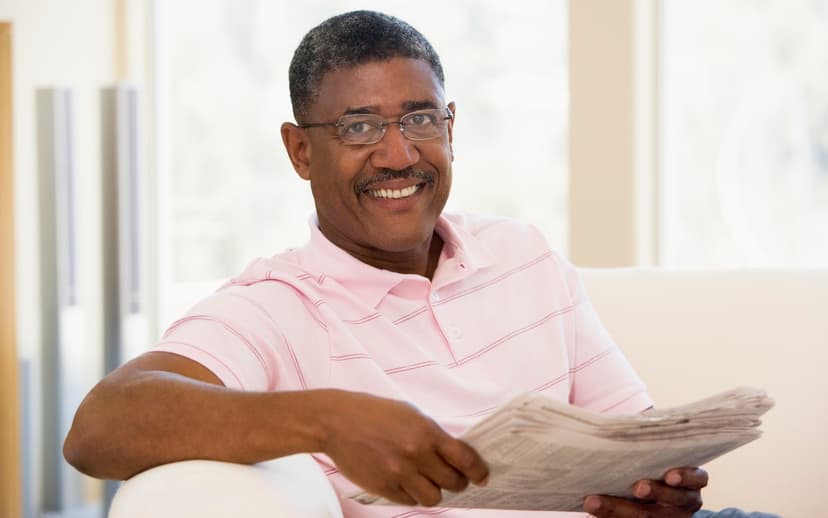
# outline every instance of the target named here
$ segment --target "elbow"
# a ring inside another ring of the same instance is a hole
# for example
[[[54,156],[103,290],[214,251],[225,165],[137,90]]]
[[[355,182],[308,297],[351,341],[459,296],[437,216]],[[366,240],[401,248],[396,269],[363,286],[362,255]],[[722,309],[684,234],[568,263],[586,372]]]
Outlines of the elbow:
[[[82,410],[80,408],[64,441],[62,452],[65,460],[78,471],[86,475],[96,478],[105,478],[102,473],[98,473],[96,469],[95,456],[96,449],[94,435],[89,426],[82,422],[81,415]]]
[[[126,480],[139,473],[142,469],[132,469],[123,463],[119,457],[106,452],[111,450],[107,445],[96,439],[93,434],[85,434],[75,430],[76,426],[71,429],[63,443],[63,454],[65,461],[78,471],[92,478],[111,480]]]
[[[80,433],[76,431],[74,423],[64,441],[62,453],[65,460],[76,469],[84,474],[91,475],[87,466],[85,451],[82,441],[79,437]]]
[[[83,401],[76,412],[71,427],[64,440],[62,452],[65,461],[80,472],[91,477],[102,479],[123,479],[128,478],[115,469],[118,464],[112,441],[112,428],[106,417],[107,413],[104,408],[100,407],[98,395],[93,391]]]

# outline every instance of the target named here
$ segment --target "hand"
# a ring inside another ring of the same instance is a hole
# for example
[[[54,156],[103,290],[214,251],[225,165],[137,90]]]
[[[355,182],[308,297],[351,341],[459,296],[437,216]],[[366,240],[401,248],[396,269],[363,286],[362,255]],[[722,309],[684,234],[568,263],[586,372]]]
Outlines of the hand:
[[[637,498],[633,500],[606,496],[590,496],[585,499],[584,510],[598,518],[689,518],[702,507],[701,490],[708,484],[708,474],[701,468],[676,468],[667,472],[663,481],[647,480],[637,481],[633,486],[633,493]]]
[[[441,488],[456,492],[465,489],[470,482],[483,486],[488,475],[488,468],[475,450],[463,442],[449,435],[432,420],[407,403],[354,392],[334,391],[331,414],[326,420],[327,429],[324,452],[329,455],[343,474],[352,481],[366,490],[401,504],[431,506],[438,504],[441,498]]]

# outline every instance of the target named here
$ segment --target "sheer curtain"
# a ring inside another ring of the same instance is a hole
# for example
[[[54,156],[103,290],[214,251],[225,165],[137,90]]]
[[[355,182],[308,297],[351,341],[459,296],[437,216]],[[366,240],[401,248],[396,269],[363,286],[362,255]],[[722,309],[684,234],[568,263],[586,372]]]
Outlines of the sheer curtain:
[[[662,258],[666,266],[717,267],[828,267],[828,73],[828,1],[738,0],[723,2],[704,0],[695,2],[664,1],[662,52],[663,195]]]

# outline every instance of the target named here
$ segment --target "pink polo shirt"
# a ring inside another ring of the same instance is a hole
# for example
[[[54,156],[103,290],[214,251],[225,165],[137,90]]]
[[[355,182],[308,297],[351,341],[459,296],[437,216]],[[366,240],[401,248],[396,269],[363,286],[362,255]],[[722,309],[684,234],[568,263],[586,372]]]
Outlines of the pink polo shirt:
[[[409,401],[455,436],[478,420],[518,394],[533,391],[600,412],[637,413],[652,405],[643,385],[599,321],[572,266],[551,250],[538,229],[509,220],[444,214],[435,227],[445,244],[433,279],[378,269],[360,262],[325,239],[312,220],[310,241],[306,246],[251,263],[243,273],[191,309],[185,317],[172,324],[156,348],[192,358],[212,371],[230,388],[257,391],[338,388]],[[360,489],[340,474],[327,456],[315,455],[339,494],[346,517],[483,516],[533,517],[578,516],[574,514],[364,506],[346,498]]]

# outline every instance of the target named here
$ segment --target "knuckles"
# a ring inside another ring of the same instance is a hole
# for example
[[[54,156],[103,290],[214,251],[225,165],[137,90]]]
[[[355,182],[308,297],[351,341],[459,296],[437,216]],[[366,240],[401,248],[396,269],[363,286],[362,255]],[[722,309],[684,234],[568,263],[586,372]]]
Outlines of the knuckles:
[[[410,476],[413,470],[409,463],[398,457],[386,457],[384,461],[384,470],[386,477],[391,485],[395,485]]]
[[[431,443],[425,441],[419,440],[420,439],[415,437],[403,442],[400,446],[400,450],[404,457],[412,460],[421,458],[429,454],[433,451],[433,447]]]

